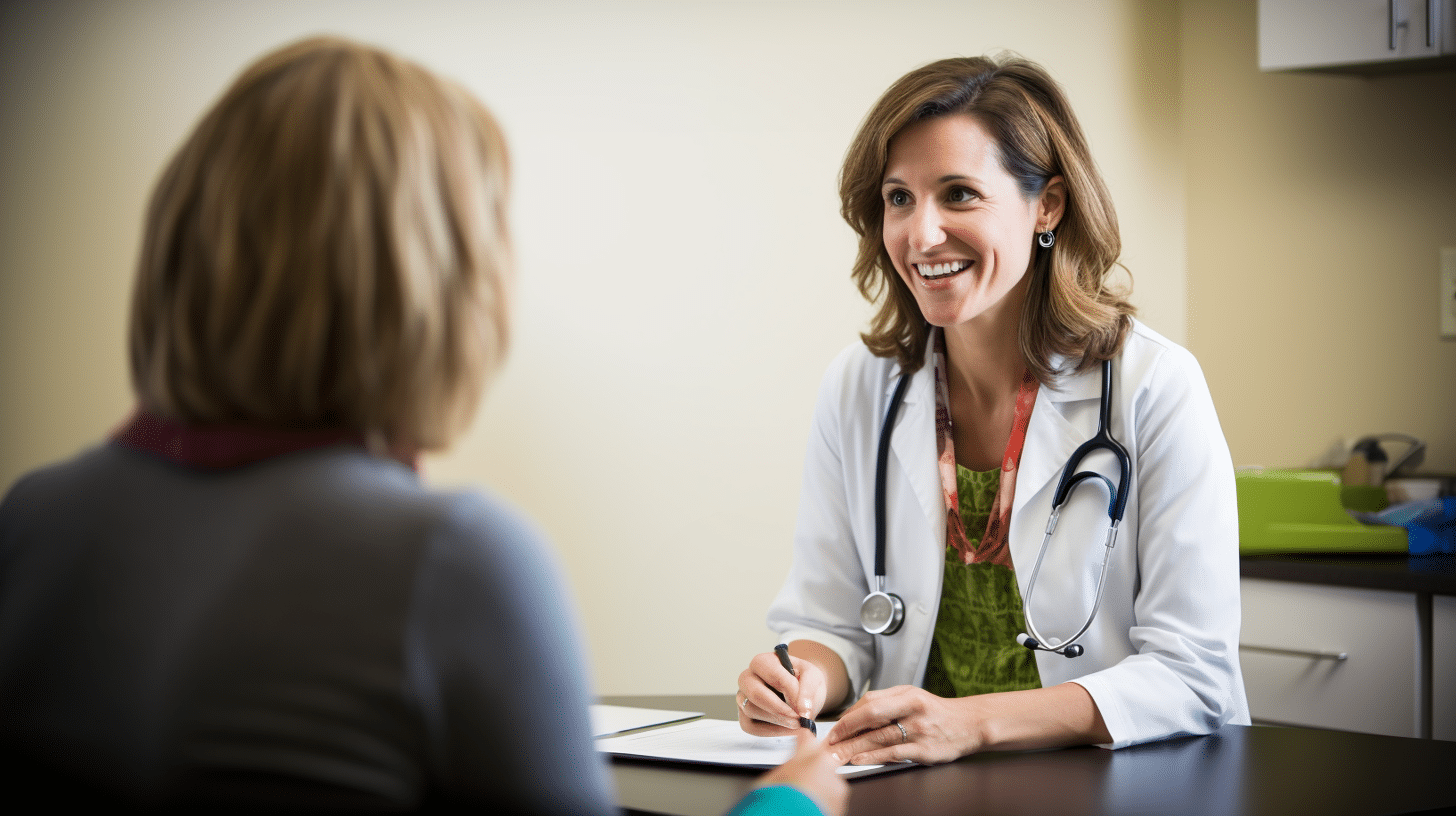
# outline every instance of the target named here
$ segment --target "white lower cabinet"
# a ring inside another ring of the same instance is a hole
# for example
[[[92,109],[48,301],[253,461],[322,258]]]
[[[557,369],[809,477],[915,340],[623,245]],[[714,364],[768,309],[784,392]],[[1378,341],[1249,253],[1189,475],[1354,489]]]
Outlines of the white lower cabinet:
[[[1433,595],[1432,602],[1432,738],[1456,741],[1456,596],[1446,595]]]
[[[1421,716],[1417,672],[1419,648],[1417,599],[1412,593],[1242,578],[1241,663],[1254,723],[1298,725],[1409,737],[1420,736]],[[1448,627],[1456,611],[1448,607]]]

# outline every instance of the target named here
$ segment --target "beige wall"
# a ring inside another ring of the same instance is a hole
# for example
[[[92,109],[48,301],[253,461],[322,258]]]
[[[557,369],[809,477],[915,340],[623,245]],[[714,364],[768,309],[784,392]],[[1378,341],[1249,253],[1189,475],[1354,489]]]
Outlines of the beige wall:
[[[1437,307],[1439,248],[1456,246],[1456,71],[1368,78],[1312,73],[1260,73],[1257,69],[1256,0],[1184,0],[1182,23],[1182,142],[1186,158],[1188,341],[1206,371],[1237,465],[1306,466],[1339,441],[1374,432],[1400,431],[1428,440],[1427,470],[1456,472],[1456,341],[1440,339]]]
[[[1118,203],[1137,302],[1146,321],[1176,340],[1185,338],[1183,148],[1179,130],[1178,5],[1157,0],[669,2],[213,2],[5,3],[0,39],[0,484],[96,441],[120,420],[130,405],[122,351],[126,300],[143,199],[162,162],[233,73],[263,50],[306,33],[334,30],[395,48],[471,85],[503,119],[514,146],[522,285],[514,356],[469,435],[453,454],[427,463],[426,477],[437,484],[487,484],[534,515],[555,542],[583,616],[598,688],[605,693],[707,693],[728,690],[748,656],[773,645],[762,617],[786,570],[802,453],[817,380],[835,351],[854,340],[868,313],[847,280],[852,237],[836,216],[835,173],[854,126],[878,93],[904,71],[937,57],[1009,48],[1045,63],[1069,90]]]

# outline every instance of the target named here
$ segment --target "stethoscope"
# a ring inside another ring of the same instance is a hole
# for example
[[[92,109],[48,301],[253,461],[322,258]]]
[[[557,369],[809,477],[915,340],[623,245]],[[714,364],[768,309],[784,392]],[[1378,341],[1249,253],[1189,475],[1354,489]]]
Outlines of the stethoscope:
[[[1125,486],[1130,468],[1130,459],[1124,447],[1111,436],[1109,429],[1111,402],[1111,360],[1102,361],[1102,382],[1097,433],[1076,449],[1065,465],[1054,495],[1048,525],[1028,585],[1023,604],[1024,619],[1030,632],[1018,634],[1016,641],[1030,650],[1044,650],[1072,657],[1082,655],[1083,647],[1076,643],[1089,629],[1100,606],[1107,568],[1127,499]],[[1031,608],[1033,593],[1044,554],[1057,525],[1061,507],[1076,486],[1089,479],[1101,480],[1109,494],[1108,512],[1110,523],[1091,612],[1075,635],[1053,646],[1038,630],[1032,618]],[[913,372],[906,372],[901,377],[892,396],[879,437],[875,486],[876,588],[863,600],[860,613],[862,627],[870,634],[893,635],[900,629],[904,621],[905,604],[897,594],[886,592],[886,524],[885,501],[887,461],[894,422]],[[1100,449],[1109,451],[1118,461],[1119,477],[1116,485],[1103,474],[1088,470],[1078,471],[1078,466],[1089,453]]]

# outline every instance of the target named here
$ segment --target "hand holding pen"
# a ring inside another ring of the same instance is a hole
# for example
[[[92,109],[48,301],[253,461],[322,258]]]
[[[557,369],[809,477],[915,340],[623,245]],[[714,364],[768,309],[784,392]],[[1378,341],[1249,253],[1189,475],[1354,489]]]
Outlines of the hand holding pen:
[[[740,718],[740,725],[745,732],[759,736],[789,736],[802,728],[817,736],[817,727],[812,719],[825,702],[828,681],[822,670],[814,662],[789,657],[787,645],[780,644],[773,652],[761,653],[753,658],[749,666],[739,677],[739,693],[736,697]]]
[[[783,667],[793,676],[797,679],[798,674],[794,668],[788,654],[788,645],[780,643],[775,648],[775,652]],[[817,727],[813,719],[800,715],[799,722],[801,726],[808,729],[813,735],[817,736]],[[774,690],[781,700],[787,701],[782,692],[775,688]]]

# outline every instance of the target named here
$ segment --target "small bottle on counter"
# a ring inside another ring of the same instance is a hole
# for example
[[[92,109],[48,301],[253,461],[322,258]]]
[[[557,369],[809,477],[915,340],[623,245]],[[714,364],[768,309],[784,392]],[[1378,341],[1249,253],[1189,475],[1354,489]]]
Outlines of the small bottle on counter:
[[[1350,455],[1341,472],[1342,484],[1348,486],[1363,486],[1369,484],[1369,464],[1362,450],[1358,446]]]
[[[1364,453],[1367,463],[1368,471],[1366,484],[1373,486],[1379,486],[1384,483],[1389,461],[1385,452],[1378,442],[1370,441]]]
[[[1342,472],[1342,483],[1351,486],[1381,486],[1386,478],[1389,460],[1384,450],[1376,439],[1365,439],[1355,445]]]

